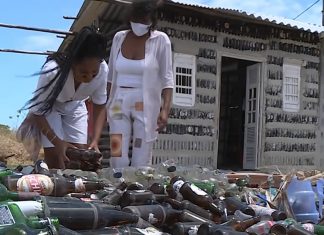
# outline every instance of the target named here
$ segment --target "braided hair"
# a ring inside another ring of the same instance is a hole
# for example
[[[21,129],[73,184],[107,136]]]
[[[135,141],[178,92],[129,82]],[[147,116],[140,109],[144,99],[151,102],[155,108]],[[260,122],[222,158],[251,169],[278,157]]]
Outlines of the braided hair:
[[[54,104],[58,96],[62,90],[66,82],[71,68],[73,64],[81,61],[86,58],[92,58],[94,57],[103,60],[106,54],[106,50],[107,42],[106,38],[100,34],[92,27],[83,27],[76,35],[70,44],[65,52],[57,52],[47,57],[47,58],[43,66],[47,63],[51,61],[55,61],[58,66],[49,70],[41,71],[35,75],[41,75],[49,73],[57,70],[55,77],[47,84],[45,86],[41,87],[34,92],[35,96],[27,102],[23,109],[29,109],[35,106],[40,105],[38,112],[45,114],[51,111]],[[40,96],[48,90],[53,84],[53,89],[50,91],[48,96],[44,100],[36,102]]]

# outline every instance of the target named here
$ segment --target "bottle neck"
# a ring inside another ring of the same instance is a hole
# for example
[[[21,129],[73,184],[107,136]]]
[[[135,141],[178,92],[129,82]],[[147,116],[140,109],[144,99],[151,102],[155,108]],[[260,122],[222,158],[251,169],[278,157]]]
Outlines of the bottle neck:
[[[13,171],[8,169],[7,169],[3,171],[0,171],[0,179],[1,181],[3,177],[8,176],[13,174]]]
[[[209,208],[208,208],[211,212],[217,216],[221,216],[225,213],[224,212],[223,208],[221,208],[214,203],[210,203],[209,206]]]
[[[88,191],[95,191],[99,190],[104,189],[105,185],[104,182],[100,181],[96,181],[84,180],[82,179],[83,184],[87,192]]]
[[[261,218],[259,217],[255,217],[244,221],[237,221],[234,226],[235,229],[236,227],[238,232],[239,231],[243,232],[249,227],[250,227],[255,224],[261,221]]]
[[[53,225],[57,230],[59,227],[59,222],[57,218],[53,218],[39,219],[31,218],[26,220],[28,226],[35,229],[43,229],[50,225]]]

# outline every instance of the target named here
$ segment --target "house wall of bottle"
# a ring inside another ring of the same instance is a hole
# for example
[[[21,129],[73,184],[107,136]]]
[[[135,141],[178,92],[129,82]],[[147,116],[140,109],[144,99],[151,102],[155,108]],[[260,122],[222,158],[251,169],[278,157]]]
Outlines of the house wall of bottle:
[[[194,107],[181,107],[173,105],[169,123],[170,127],[168,133],[161,133],[154,146],[153,163],[158,163],[167,159],[174,158],[181,164],[185,165],[200,164],[206,166],[217,167],[217,150],[219,115],[221,56],[227,56],[241,59],[254,60],[262,63],[262,69],[260,85],[259,142],[259,151],[258,166],[266,166],[271,165],[313,168],[324,164],[320,158],[319,145],[319,106],[319,73],[318,68],[319,58],[318,35],[294,29],[283,29],[260,26],[248,28],[243,21],[239,21],[242,26],[228,24],[223,20],[217,20],[209,27],[207,22],[200,24],[188,15],[174,15],[161,12],[158,29],[167,33],[171,40],[174,52],[197,56],[196,83],[196,98]],[[283,95],[283,61],[288,58],[302,61],[299,97],[300,107],[299,112],[285,112],[282,107]],[[205,127],[211,130],[214,134],[197,133],[190,131],[192,128]],[[216,54],[215,58],[205,54],[200,52],[210,50]]]

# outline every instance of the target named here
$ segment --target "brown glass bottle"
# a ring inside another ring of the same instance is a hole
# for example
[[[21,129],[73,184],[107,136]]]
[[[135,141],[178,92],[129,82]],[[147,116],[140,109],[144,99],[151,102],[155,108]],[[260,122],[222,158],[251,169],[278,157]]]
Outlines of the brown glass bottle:
[[[193,230],[194,229],[198,229],[202,222],[177,222],[171,226],[169,230],[170,230],[170,234],[183,235],[188,235],[189,231]]]
[[[235,230],[240,232],[244,232],[246,229],[255,224],[261,221],[261,217],[259,216],[255,217],[253,217],[253,218],[242,221],[234,220],[228,222],[230,223],[226,224],[231,227]]]
[[[120,205],[121,207],[132,206],[150,204],[155,201],[158,202],[164,201],[163,200],[168,196],[166,195],[156,195],[152,192],[148,190],[127,190],[122,196],[120,201]]]
[[[133,182],[135,183],[132,183],[127,186],[127,190],[144,190],[145,189],[143,185],[137,182]]]
[[[274,235],[308,235],[315,234],[311,232],[306,230],[301,226],[297,224],[290,224],[280,223],[281,222],[274,224],[270,229],[270,233]]]
[[[79,160],[90,161],[94,161],[94,159],[99,160],[102,156],[102,154],[95,151],[96,150],[72,148],[68,148],[66,151],[66,155],[70,160],[74,160],[81,161]]]
[[[178,192],[177,192],[173,189],[172,185],[168,184],[166,187],[166,192],[170,198],[175,199],[179,201],[182,201],[183,199],[182,195]]]
[[[62,196],[70,193],[79,192],[92,192],[98,190],[103,189],[105,185],[100,181],[92,181],[81,179],[66,178],[60,175],[53,175],[50,177],[45,175],[37,174],[31,174],[29,175],[16,175],[6,176],[3,180],[5,186],[11,191],[28,191],[37,192],[43,195]]]
[[[2,181],[9,191],[22,192],[36,192],[42,195],[50,195],[53,191],[54,185],[52,181],[48,176],[39,174],[32,174],[28,175],[9,175],[2,178]]]
[[[136,235],[151,234],[168,235],[170,234],[164,233],[156,229],[151,227],[144,229],[137,228],[133,227],[125,226],[121,226],[119,227],[115,227],[105,228],[97,230],[78,231],[79,234],[75,234],[78,235],[80,234],[83,235]],[[70,234],[73,235],[75,235],[74,234]]]
[[[212,214],[206,210],[198,206],[187,200],[180,201],[174,200],[176,199],[167,198],[165,201],[170,204],[173,208],[180,210],[182,210],[186,209],[204,218],[211,220],[213,219],[213,214]]]
[[[212,224],[215,222],[200,216],[190,211],[185,209],[186,210],[182,210],[182,212],[179,218],[180,222],[197,222],[208,223]]]
[[[170,224],[175,222],[178,221],[179,216],[181,215],[182,211],[177,210],[159,205],[144,205],[140,206],[128,206],[123,208],[122,211],[135,214],[157,227],[159,227],[165,224]]]
[[[120,200],[125,191],[127,187],[127,186],[126,182],[121,182],[116,189],[112,191],[109,195],[106,196],[102,199],[105,203],[113,205],[117,205],[120,204]]]
[[[40,159],[35,162],[34,170],[35,174],[39,174],[50,175],[52,174],[50,173],[48,165],[46,164],[44,160],[43,160]]]
[[[176,176],[171,179],[170,183],[176,192],[180,192],[184,199],[188,200],[201,207],[209,210],[214,214],[218,216],[220,216],[225,213],[224,212],[223,210],[213,203],[213,201],[212,197],[205,192],[194,185],[190,183],[185,181],[182,177]]]
[[[288,229],[286,224],[276,223],[278,224],[273,224],[275,225],[271,226],[270,230],[270,234],[277,235],[287,235]]]
[[[256,215],[254,210],[249,206],[246,204],[245,204],[235,197],[226,197],[225,199],[226,207],[228,211],[228,214],[234,214],[236,210],[240,210],[241,211],[245,214],[249,215],[254,216]]]
[[[66,200],[60,197],[43,197],[42,202],[44,206],[44,216],[54,217],[58,218],[61,224],[66,227],[73,230],[81,230],[101,228],[109,226],[115,226],[125,224],[133,224],[138,222],[139,215],[132,214],[117,210],[112,209],[98,203],[90,203],[74,200]]]
[[[312,235],[313,233],[306,230],[297,224],[292,224],[288,225],[288,228],[287,235]]]
[[[254,210],[256,215],[261,216],[267,215],[271,216],[274,221],[286,220],[287,216],[285,212],[272,209],[263,207],[262,206],[254,205],[250,205],[250,207]]]
[[[101,181],[97,181],[87,180],[79,178],[75,179],[66,178],[62,176],[58,175],[53,175],[51,178],[54,184],[54,189],[52,194],[50,195],[55,196],[63,196],[69,193],[78,192],[93,192],[104,188],[105,184]]]
[[[246,235],[249,233],[243,232],[234,231],[223,229],[225,228],[220,228],[216,230],[213,233],[213,235]],[[266,235],[265,233],[264,235]]]
[[[201,224],[197,232],[197,235],[206,235],[217,234],[215,233],[221,229],[227,231],[234,232],[233,228],[229,227],[230,226],[225,226],[217,224],[204,223],[202,224]]]
[[[153,183],[148,189],[154,193],[155,194],[165,194],[165,188],[162,184],[158,183]]]

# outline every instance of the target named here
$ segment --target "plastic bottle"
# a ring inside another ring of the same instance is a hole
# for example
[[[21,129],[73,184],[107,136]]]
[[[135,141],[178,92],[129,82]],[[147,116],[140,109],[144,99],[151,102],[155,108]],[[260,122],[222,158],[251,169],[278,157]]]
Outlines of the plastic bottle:
[[[317,223],[319,219],[319,213],[316,208],[315,199],[315,194],[312,188],[311,182],[307,180],[298,180],[297,177],[294,177],[289,184],[287,188],[287,194],[288,200],[290,204],[296,219],[299,222],[308,221],[312,221],[313,223]]]

